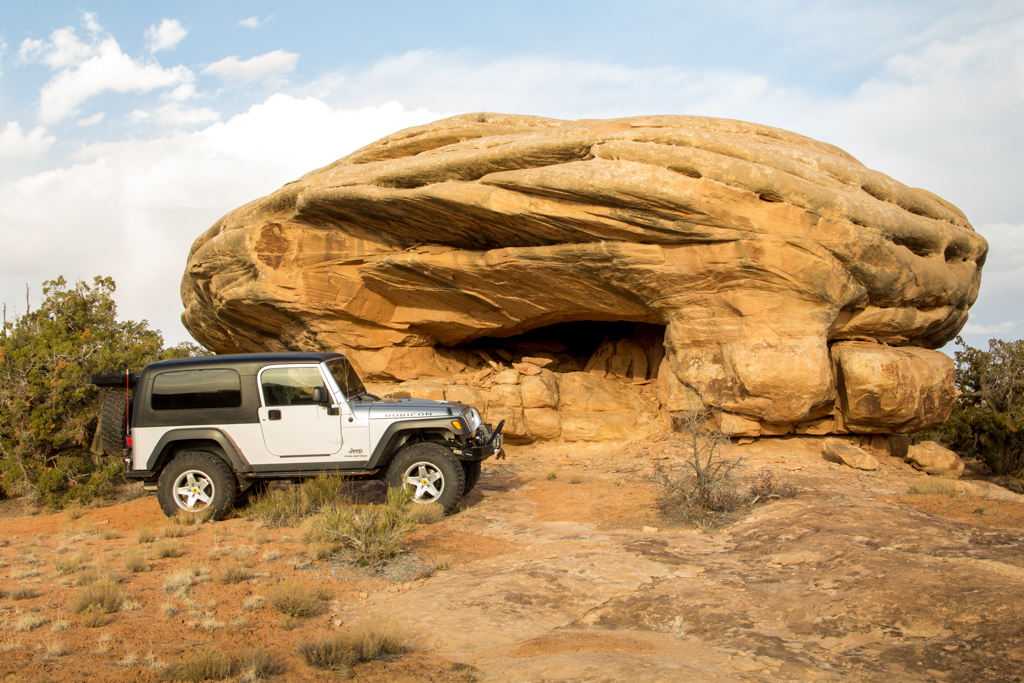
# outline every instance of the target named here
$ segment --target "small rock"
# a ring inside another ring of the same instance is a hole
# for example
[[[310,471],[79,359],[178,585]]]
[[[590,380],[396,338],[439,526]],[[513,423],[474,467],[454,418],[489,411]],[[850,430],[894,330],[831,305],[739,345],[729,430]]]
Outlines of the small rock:
[[[540,374],[541,368],[530,363],[522,362],[524,363],[513,363],[513,368],[523,375],[531,376]]]
[[[642,533],[649,534],[657,533],[658,532],[658,528],[649,526],[644,526],[642,529]]]
[[[957,479],[962,475],[965,465],[964,461],[954,452],[932,441],[926,441],[921,444],[910,446],[908,452],[908,457],[913,467],[928,474]]]
[[[524,356],[522,359],[522,363],[529,363],[538,367],[543,368],[555,361],[549,358],[533,357]]]
[[[342,624],[344,622],[340,619],[335,619],[334,621],[334,625],[339,628]]]
[[[839,439],[826,439],[824,446],[824,453],[828,456],[835,459],[852,468],[863,470],[876,470],[880,465],[875,458],[858,447]]]
[[[499,372],[493,377],[493,382],[498,385],[514,385],[519,384],[520,371],[514,369],[509,369]]]

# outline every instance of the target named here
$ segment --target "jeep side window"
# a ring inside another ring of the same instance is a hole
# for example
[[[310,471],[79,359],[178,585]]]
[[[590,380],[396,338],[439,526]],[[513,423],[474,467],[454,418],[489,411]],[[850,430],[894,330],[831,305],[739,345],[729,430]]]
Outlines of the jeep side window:
[[[151,403],[152,410],[175,410],[229,408],[239,407],[241,403],[241,390],[240,377],[236,371],[229,369],[206,369],[159,373],[153,380]]]
[[[356,395],[366,393],[364,385],[356,372],[349,362],[345,359],[337,359],[326,362],[326,364],[335,381],[344,394],[345,398],[349,399]]]
[[[327,394],[322,375],[316,367],[280,367],[263,370],[261,377],[261,382],[265,406],[314,405],[313,392],[314,388],[320,388],[325,397]]]

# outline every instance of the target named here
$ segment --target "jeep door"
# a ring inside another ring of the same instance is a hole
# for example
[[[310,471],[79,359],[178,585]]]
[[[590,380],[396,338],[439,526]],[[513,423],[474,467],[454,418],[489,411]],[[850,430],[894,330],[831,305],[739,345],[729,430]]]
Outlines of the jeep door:
[[[315,401],[314,390],[319,388],[321,396],[328,396],[325,380],[317,364],[267,366],[260,370],[258,378],[262,404],[259,410],[259,419],[265,443],[269,452],[277,456],[328,456],[338,453],[342,446],[341,419],[339,415],[331,415],[328,405]]]

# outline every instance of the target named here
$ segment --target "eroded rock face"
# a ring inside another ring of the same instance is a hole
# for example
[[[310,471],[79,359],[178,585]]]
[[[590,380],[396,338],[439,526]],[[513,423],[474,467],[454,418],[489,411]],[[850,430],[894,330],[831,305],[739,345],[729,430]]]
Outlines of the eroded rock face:
[[[566,372],[577,372],[631,386],[654,381],[658,390],[645,398],[671,413],[701,399],[726,413],[746,435],[898,433],[928,428],[944,420],[952,401],[952,363],[935,350],[959,332],[977,295],[987,245],[954,205],[866,168],[840,149],[787,131],[731,120],[675,116],[573,122],[522,116],[463,115],[396,133],[228,214],[195,241],[182,284],[183,322],[198,341],[219,352],[294,349],[343,350],[369,379],[398,381],[451,376],[485,367],[485,358],[468,347],[575,321],[638,322],[636,334],[598,336],[578,360],[552,356],[561,394],[556,405],[537,383],[477,385],[524,436],[600,432],[565,401]],[[508,370],[544,345],[489,359]]]

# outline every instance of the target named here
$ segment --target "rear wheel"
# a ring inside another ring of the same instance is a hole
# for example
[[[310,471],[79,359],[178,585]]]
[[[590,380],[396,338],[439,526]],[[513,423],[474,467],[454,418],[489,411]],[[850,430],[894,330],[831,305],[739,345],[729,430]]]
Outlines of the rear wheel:
[[[465,473],[460,463],[449,449],[436,443],[427,442],[404,447],[396,456],[388,469],[387,478],[388,485],[393,488],[408,487],[413,492],[413,501],[417,503],[436,503],[442,506],[446,513],[450,513],[462,497],[465,487]]]
[[[479,461],[463,461],[462,464],[465,476],[465,486],[463,495],[468,494],[474,488],[478,481],[482,470],[482,463]]]
[[[167,465],[161,473],[158,482],[158,500],[166,516],[175,516],[181,511],[207,514],[213,520],[222,518],[234,503],[238,494],[238,486],[236,478],[223,460],[215,454],[202,451],[191,451],[178,456]]]

